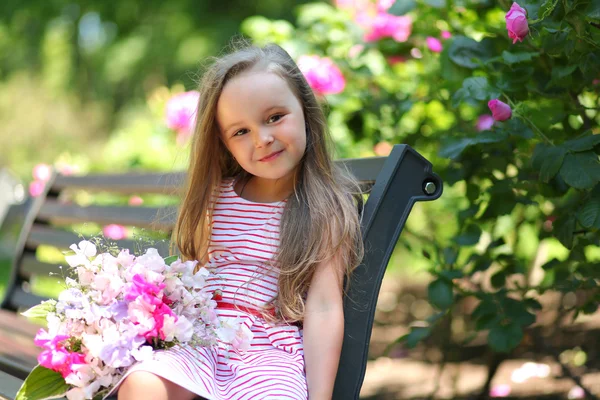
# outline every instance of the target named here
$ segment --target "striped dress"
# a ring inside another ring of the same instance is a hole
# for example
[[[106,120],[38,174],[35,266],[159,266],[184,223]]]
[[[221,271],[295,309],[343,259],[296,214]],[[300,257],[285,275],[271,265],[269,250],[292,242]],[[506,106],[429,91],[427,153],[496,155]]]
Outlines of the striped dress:
[[[222,291],[217,312],[221,318],[240,318],[253,334],[250,349],[244,352],[218,347],[203,347],[177,346],[169,350],[156,352],[153,360],[139,363],[130,368],[127,374],[137,370],[149,371],[181,386],[206,399],[237,399],[241,400],[260,399],[307,399],[307,388],[304,367],[302,332],[297,326],[269,323],[257,312],[252,311],[266,304],[277,295],[277,271],[265,265],[275,256],[279,243],[279,229],[285,201],[274,203],[257,203],[246,200],[237,195],[233,188],[234,178],[221,182],[218,198],[214,202],[212,228],[208,267],[215,275],[208,281],[209,289]]]

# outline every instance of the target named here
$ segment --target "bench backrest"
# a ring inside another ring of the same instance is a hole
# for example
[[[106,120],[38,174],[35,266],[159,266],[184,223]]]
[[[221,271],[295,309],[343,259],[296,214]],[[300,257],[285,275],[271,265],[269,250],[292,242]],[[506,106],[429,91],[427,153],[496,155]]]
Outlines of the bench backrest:
[[[26,204],[12,207],[7,218],[8,223],[0,227],[0,265],[10,263],[12,268],[2,308],[14,310],[31,307],[46,298],[30,293],[30,279],[34,276],[46,276],[50,273],[61,274],[59,265],[43,263],[36,258],[36,249],[42,244],[64,249],[82,239],[64,227],[69,225],[93,222],[100,225],[117,224],[149,229],[161,229],[169,234],[175,222],[175,208],[136,206],[80,206],[71,201],[71,194],[76,191],[113,192],[125,195],[160,194],[173,194],[184,179],[184,173],[159,174],[155,173],[114,175],[53,176],[40,196],[29,200]],[[433,200],[441,195],[442,186],[439,178],[431,172],[431,164],[407,145],[396,145],[389,156],[358,159],[338,160],[337,163],[344,163],[360,182],[363,190],[370,190],[370,195],[364,207],[362,225],[366,251],[363,262],[354,275],[344,306],[345,318],[345,336],[334,396],[335,399],[357,399],[364,377],[369,342],[377,298],[384,273],[392,251],[414,203],[420,200]],[[136,244],[131,240],[118,240],[116,245],[134,251]],[[161,254],[168,254],[168,242],[156,245]],[[155,225],[157,216],[162,216]]]

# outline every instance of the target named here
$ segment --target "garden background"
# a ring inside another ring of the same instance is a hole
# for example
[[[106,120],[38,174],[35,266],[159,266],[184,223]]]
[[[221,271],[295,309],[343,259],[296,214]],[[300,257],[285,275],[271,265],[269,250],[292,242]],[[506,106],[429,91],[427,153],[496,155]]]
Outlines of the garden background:
[[[260,44],[273,41],[283,46],[297,61],[326,108],[338,158],[386,155],[393,143],[408,143],[429,159],[446,184],[444,194],[437,202],[416,205],[391,260],[379,301],[363,398],[468,398],[477,396],[547,398],[597,398],[600,394],[599,300],[600,151],[600,2],[592,0],[525,0],[514,3],[500,0],[340,0],[333,2],[278,0],[191,1],[125,0],[114,2],[48,0],[4,0],[0,6],[0,165],[33,196],[41,189],[51,166],[66,174],[141,170],[166,171],[185,169],[196,82],[202,66],[235,36],[242,34]],[[170,200],[160,196],[120,198],[80,192],[76,200],[81,204],[128,202],[132,204],[161,205]],[[135,234],[135,227],[73,226],[79,232],[118,238]],[[44,294],[56,294],[56,278],[34,282],[33,289]],[[54,249],[41,247],[42,256],[54,260],[63,256]],[[0,283],[9,273],[1,270]]]

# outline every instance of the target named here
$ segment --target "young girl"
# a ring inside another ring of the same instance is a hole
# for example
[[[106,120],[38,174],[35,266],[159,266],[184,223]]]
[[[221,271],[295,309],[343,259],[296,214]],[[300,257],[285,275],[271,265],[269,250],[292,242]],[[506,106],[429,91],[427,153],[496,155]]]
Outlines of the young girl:
[[[197,396],[212,399],[331,399],[343,338],[343,282],[362,258],[362,246],[355,194],[360,193],[356,182],[333,164],[329,151],[330,144],[324,115],[311,89],[291,57],[278,45],[261,47],[246,46],[217,60],[205,73],[200,85],[200,100],[185,193],[174,232],[174,242],[185,259],[200,261],[216,275],[210,283],[214,289],[220,318],[240,318],[253,335],[247,351],[207,347],[179,346],[156,354],[154,360],[135,365],[119,388],[118,399],[192,399]]]

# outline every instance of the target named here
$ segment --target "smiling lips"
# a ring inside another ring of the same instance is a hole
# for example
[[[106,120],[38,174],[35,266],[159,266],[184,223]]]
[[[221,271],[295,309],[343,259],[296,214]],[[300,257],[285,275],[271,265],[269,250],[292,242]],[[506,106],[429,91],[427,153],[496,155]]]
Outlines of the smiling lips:
[[[283,152],[283,150],[282,150],[275,152],[268,155],[260,159],[259,161],[263,162],[267,162],[272,160],[276,158],[277,156]]]

